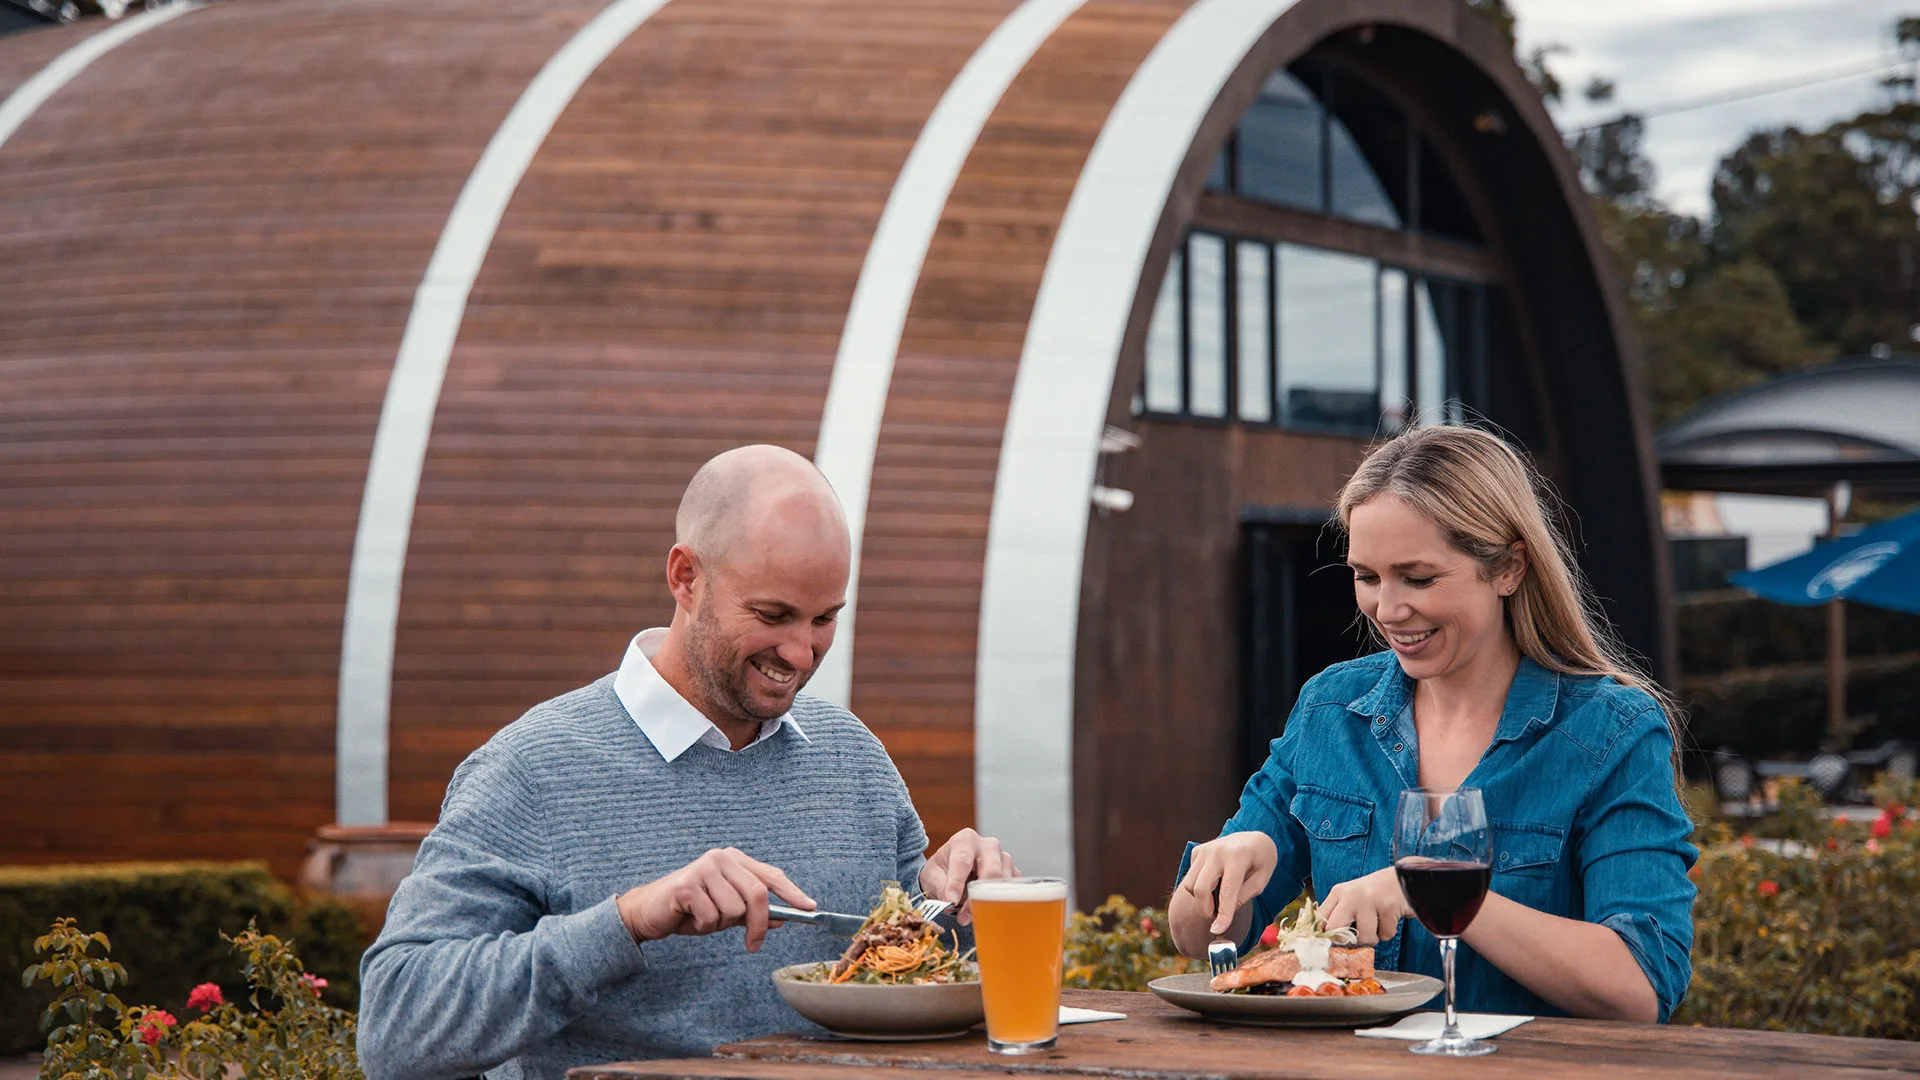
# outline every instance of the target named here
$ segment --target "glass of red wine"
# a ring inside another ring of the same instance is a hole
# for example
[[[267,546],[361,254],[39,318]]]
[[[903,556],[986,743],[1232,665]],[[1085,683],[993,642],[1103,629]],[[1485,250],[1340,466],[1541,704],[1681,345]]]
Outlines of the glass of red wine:
[[[1439,1038],[1411,1046],[1414,1053],[1464,1057],[1493,1053],[1495,1044],[1467,1038],[1459,1029],[1455,1007],[1455,955],[1458,938],[1476,917],[1486,897],[1491,877],[1491,836],[1480,789],[1464,787],[1450,790],[1412,789],[1400,793],[1391,852],[1400,884],[1417,918],[1438,940],[1442,958],[1445,992],[1445,1027]]]

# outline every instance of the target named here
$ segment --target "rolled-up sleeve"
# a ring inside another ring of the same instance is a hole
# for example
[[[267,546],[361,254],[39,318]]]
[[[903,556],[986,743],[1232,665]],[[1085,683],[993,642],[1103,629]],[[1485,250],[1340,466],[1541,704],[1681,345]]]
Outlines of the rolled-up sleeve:
[[[1281,738],[1271,742],[1269,758],[1244,786],[1238,809],[1221,828],[1220,837],[1243,832],[1262,832],[1274,841],[1279,856],[1275,871],[1261,894],[1255,900],[1248,939],[1240,943],[1241,952],[1247,952],[1266,925],[1298,895],[1311,867],[1307,835],[1288,810],[1295,792],[1294,755],[1300,738],[1302,709],[1298,702]],[[1183,852],[1174,880],[1176,889],[1188,872],[1197,843],[1189,842]]]
[[[1695,888],[1687,874],[1699,855],[1691,841],[1692,825],[1680,805],[1671,762],[1673,739],[1664,714],[1656,706],[1639,714],[1621,728],[1602,761],[1600,777],[1577,824],[1581,839],[1577,855],[1583,890],[1585,920],[1612,928],[1627,946],[1654,989],[1659,1003],[1658,1021],[1665,1023],[1684,999],[1691,975]]]

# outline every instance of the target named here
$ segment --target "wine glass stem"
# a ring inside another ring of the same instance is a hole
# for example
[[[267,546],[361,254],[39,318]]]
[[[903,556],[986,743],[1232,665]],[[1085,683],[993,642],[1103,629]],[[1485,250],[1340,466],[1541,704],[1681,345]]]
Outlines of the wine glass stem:
[[[1455,1003],[1455,956],[1457,939],[1453,937],[1443,937],[1438,940],[1442,958],[1445,993],[1445,1025],[1441,1038],[1445,1042],[1460,1041],[1463,1037],[1458,1027]]]

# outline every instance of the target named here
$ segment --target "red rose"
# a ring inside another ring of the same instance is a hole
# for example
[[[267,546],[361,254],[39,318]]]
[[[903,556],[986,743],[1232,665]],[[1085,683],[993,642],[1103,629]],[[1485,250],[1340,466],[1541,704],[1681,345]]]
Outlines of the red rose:
[[[1261,944],[1270,947],[1276,945],[1278,940],[1278,925],[1270,924],[1263,932],[1260,939]]]
[[[143,1024],[137,1031],[138,1037],[147,1045],[151,1046],[159,1042],[162,1036],[161,1029],[151,1024]]]
[[[1870,829],[1871,835],[1875,838],[1888,838],[1892,830],[1892,821],[1890,817],[1884,814],[1874,820]]]
[[[163,1010],[155,1009],[146,1014],[148,1020],[163,1027],[173,1026],[177,1024],[176,1017]]]
[[[1905,816],[1907,808],[1902,804],[1896,803],[1887,808],[1886,813],[1890,818],[1901,818]]]
[[[225,1002],[219,985],[212,983],[203,983],[192,990],[187,1002],[187,1007],[205,1011],[209,1011]]]
[[[1779,890],[1779,886],[1774,882],[1770,880],[1762,880],[1756,888],[1761,895],[1770,897],[1778,894]]]
[[[1824,843],[1828,850],[1837,850],[1838,846],[1838,842],[1836,838],[1832,837],[1828,837]]]

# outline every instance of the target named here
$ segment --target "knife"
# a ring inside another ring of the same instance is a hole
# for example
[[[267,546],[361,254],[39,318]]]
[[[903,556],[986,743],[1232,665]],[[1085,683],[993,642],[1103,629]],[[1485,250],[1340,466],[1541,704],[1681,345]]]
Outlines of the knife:
[[[866,921],[866,917],[825,911],[804,911],[780,905],[770,904],[768,908],[769,917],[775,920],[821,926],[835,936],[850,938],[856,935]]]

